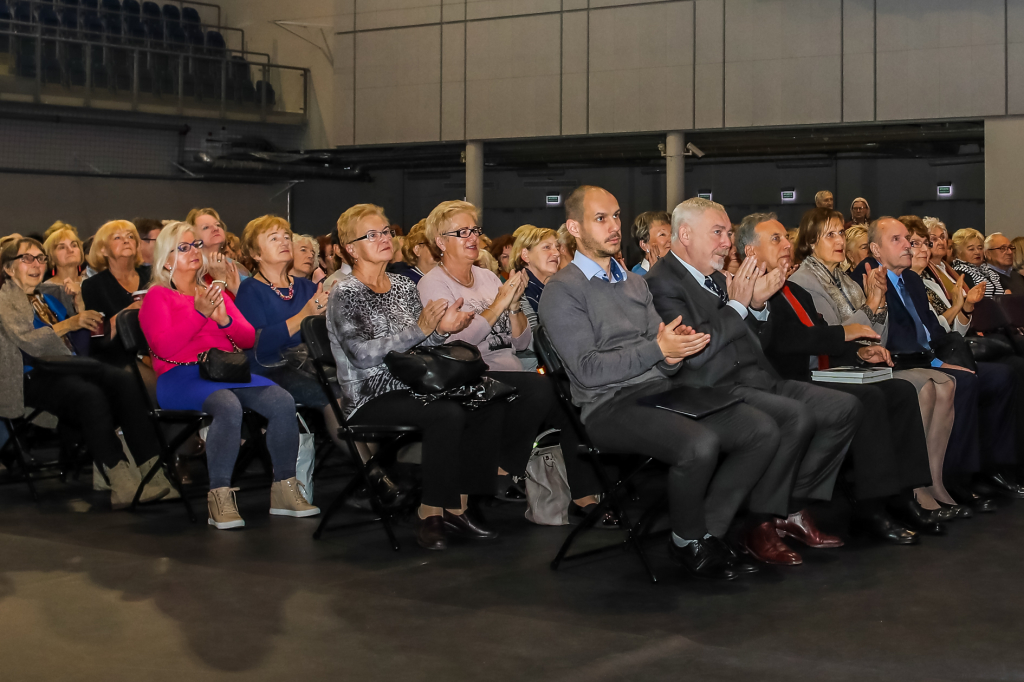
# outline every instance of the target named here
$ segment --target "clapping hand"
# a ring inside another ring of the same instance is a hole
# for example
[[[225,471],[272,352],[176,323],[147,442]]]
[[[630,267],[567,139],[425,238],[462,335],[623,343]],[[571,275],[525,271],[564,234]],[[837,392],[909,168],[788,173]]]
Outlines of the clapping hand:
[[[460,298],[447,307],[447,309],[437,325],[437,331],[443,334],[455,334],[465,329],[473,320],[475,313],[471,311],[465,312],[461,310],[464,300]]]
[[[425,336],[431,335],[437,328],[448,307],[448,301],[444,299],[429,300],[423,308],[417,322],[418,326]]]
[[[865,263],[865,273],[863,279],[863,285],[868,307],[874,312],[880,308],[885,299],[888,284],[887,273],[887,269],[883,266],[872,269],[869,263]]]
[[[760,274],[755,281],[754,290],[751,303],[751,307],[760,310],[769,299],[782,288],[786,280],[786,275],[782,268],[776,268],[765,275],[766,263],[759,270]]]
[[[669,324],[661,323],[658,330],[657,342],[667,362],[671,365],[677,364],[684,359],[701,351],[710,342],[710,335],[696,332],[691,328],[681,324],[681,317],[677,317]]]
[[[727,291],[729,299],[738,302],[745,308],[751,304],[757,279],[764,272],[759,269],[755,258],[749,258],[743,261],[735,275],[723,271],[727,281]]]

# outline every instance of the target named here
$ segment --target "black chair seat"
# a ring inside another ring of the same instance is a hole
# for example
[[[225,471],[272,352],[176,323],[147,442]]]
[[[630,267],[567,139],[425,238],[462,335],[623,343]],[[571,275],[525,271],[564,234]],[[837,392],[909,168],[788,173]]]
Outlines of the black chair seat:
[[[363,442],[373,442],[375,443],[392,441],[399,437],[405,436],[420,435],[419,428],[408,426],[355,425],[350,425],[342,428],[343,435],[345,430],[349,431],[355,440]]]
[[[204,412],[185,410],[174,410],[154,409],[153,416],[162,421],[178,423],[186,423],[201,419],[212,419],[212,417]]]

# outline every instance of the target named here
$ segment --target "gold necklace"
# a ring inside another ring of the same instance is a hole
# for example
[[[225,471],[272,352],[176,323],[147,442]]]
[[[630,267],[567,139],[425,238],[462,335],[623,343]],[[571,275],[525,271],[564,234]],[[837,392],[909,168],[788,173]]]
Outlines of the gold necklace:
[[[466,284],[457,278],[445,265],[443,261],[439,264],[446,272],[451,278],[464,287],[472,289],[475,281],[474,276],[472,272],[472,265],[470,272],[470,283]]]

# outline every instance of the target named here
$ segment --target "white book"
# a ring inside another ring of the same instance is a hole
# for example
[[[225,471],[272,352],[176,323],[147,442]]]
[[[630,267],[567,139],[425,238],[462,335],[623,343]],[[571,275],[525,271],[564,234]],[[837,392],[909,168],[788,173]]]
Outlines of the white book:
[[[838,367],[825,370],[818,370],[812,371],[812,380],[817,382],[836,383],[846,383],[863,384],[874,383],[892,378],[892,369],[887,367],[879,368]]]

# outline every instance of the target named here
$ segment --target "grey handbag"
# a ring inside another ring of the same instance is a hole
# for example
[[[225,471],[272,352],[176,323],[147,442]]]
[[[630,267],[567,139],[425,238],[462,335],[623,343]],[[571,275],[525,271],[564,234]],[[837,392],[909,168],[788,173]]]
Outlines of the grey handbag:
[[[559,526],[568,524],[568,513],[571,496],[561,449],[557,443],[547,446],[540,445],[548,435],[560,433],[557,429],[551,429],[539,435],[526,468],[525,482],[527,497],[527,508],[525,515],[527,520],[539,525]]]

